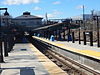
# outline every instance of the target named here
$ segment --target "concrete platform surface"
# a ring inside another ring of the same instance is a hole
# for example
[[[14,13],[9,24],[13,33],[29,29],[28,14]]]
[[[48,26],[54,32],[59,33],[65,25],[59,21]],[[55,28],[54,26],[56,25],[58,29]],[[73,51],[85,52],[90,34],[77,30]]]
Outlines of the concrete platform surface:
[[[33,45],[29,43],[27,44],[15,44],[14,49],[13,47],[14,51],[13,50],[10,54],[9,52],[9,57],[5,57],[4,60],[5,58],[5,63],[0,63],[1,67],[1,70],[0,75],[68,75],[58,67],[46,57],[33,46]]]

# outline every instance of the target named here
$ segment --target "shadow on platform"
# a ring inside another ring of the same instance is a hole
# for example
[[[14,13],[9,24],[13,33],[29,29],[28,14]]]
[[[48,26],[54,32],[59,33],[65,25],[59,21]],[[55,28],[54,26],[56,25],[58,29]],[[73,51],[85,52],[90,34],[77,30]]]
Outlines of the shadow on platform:
[[[14,67],[16,68],[12,67],[14,68],[2,68],[2,71],[1,69],[0,74],[3,70],[10,69],[20,69],[20,75],[35,75],[34,68],[36,67]]]
[[[0,67],[0,75],[2,71]]]

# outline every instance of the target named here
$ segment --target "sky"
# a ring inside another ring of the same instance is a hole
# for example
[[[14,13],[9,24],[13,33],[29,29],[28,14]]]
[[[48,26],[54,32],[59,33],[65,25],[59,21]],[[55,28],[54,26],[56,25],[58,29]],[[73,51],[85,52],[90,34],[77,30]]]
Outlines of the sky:
[[[24,11],[25,12],[27,11],[31,12],[32,15],[40,16],[41,17],[45,17],[46,12],[49,19],[50,17],[50,19],[53,18],[53,19],[57,18],[55,19],[60,18],[69,18],[74,16],[78,16],[78,15],[82,14],[82,8],[83,4],[85,8],[85,12],[86,14],[91,13],[91,10],[94,10],[99,11],[100,9],[100,0],[0,0],[0,8],[1,8],[5,7],[9,9],[8,10],[9,14],[13,17],[16,17],[22,15]],[[0,11],[2,13],[5,11]]]

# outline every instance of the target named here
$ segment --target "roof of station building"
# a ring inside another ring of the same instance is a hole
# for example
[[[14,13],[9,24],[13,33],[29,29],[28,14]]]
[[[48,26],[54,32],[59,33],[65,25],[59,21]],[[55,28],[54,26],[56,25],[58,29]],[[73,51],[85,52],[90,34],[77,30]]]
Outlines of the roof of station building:
[[[30,12],[24,12],[23,15],[19,16],[13,19],[42,19],[44,18],[32,15],[31,14]]]

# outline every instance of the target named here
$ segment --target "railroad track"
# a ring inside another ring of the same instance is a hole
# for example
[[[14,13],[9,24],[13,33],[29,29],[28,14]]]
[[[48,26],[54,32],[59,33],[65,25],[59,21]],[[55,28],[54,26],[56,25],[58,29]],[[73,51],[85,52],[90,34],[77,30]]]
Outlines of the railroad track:
[[[66,57],[61,54],[58,53],[51,49],[51,47],[46,44],[45,44],[38,40],[34,39],[33,42],[31,39],[31,41],[33,44],[35,46],[43,53],[51,60],[56,64],[63,70],[67,72],[65,73],[68,73],[70,75],[100,75],[100,73],[96,71],[95,71],[92,69],[79,63],[78,62],[73,60],[70,58]]]

